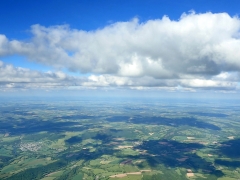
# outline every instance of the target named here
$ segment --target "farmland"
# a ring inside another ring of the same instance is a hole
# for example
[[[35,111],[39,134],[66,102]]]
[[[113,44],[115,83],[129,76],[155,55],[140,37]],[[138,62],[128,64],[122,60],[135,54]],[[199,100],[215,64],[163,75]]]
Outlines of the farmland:
[[[0,179],[40,179],[44,180],[79,179],[99,180],[116,179],[148,180],[153,179],[220,179],[240,179],[240,118],[239,105],[228,102],[218,103],[171,101],[154,101],[146,100],[142,101],[122,100],[111,101],[107,100],[77,100],[73,101],[47,100],[43,101],[37,100],[33,101],[6,101],[0,105]]]

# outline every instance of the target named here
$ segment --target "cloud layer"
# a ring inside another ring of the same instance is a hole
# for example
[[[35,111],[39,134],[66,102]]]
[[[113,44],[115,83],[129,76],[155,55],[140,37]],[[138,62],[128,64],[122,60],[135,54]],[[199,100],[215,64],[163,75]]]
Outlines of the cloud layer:
[[[72,83],[82,86],[119,86],[142,87],[162,87],[209,88],[232,89],[238,88],[240,65],[240,19],[237,17],[232,17],[225,13],[214,14],[210,13],[198,14],[193,13],[187,14],[183,14],[178,21],[171,20],[166,16],[161,19],[150,20],[145,22],[139,22],[137,18],[127,22],[117,22],[100,29],[88,31],[73,29],[66,25],[60,26],[45,27],[40,25],[33,25],[31,28],[32,38],[26,41],[14,40],[10,40],[4,35],[0,35],[0,56],[12,55],[16,54],[21,55],[34,62],[57,68],[59,71],[65,67],[70,71],[93,74],[87,78],[79,80],[78,78],[68,76],[60,72],[49,74],[15,68],[15,73],[19,73],[18,79],[15,79],[7,73],[7,65],[0,66],[6,70],[1,73],[1,82],[5,81],[12,82],[33,82],[37,79],[43,82],[64,82],[68,85]],[[27,74],[31,72],[33,75]]]
[[[146,76],[144,77],[122,77],[111,75],[91,75],[88,77],[76,77],[70,76],[62,72],[41,72],[19,67],[15,67],[9,64],[5,64],[0,60],[0,89],[5,91],[16,88],[21,89],[40,89],[47,90],[59,88],[62,89],[90,88],[109,87],[122,87],[141,90],[144,89],[160,89],[174,91],[182,90],[187,91],[192,91],[196,89],[207,89],[230,90],[236,90],[238,87],[239,74],[232,74],[226,73],[216,76],[212,79],[208,80],[204,79],[158,79],[151,77]]]
[[[83,78],[78,78],[78,79],[67,75],[62,72],[50,72],[52,71],[46,72],[41,72],[28,69],[19,67],[13,67],[15,66],[8,64],[4,64],[1,60],[0,62],[0,87],[3,91],[4,90],[15,88],[20,88],[27,89],[25,88],[46,89],[50,89],[58,87],[63,87],[80,85],[83,80]]]

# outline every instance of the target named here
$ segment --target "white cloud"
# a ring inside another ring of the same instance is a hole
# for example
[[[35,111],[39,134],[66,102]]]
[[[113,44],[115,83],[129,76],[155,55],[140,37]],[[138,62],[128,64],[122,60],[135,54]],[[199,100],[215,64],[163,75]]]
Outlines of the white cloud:
[[[132,89],[146,89],[153,88],[169,90],[174,90],[176,91],[184,89],[190,91],[188,90],[194,91],[194,89],[206,89],[227,90],[235,90],[239,84],[236,82],[231,81],[231,78],[229,81],[225,80],[219,80],[218,78],[208,79],[210,80],[202,79],[156,79],[152,77],[122,77],[107,75],[103,75],[97,76],[93,75],[88,78],[88,81],[83,83],[82,85],[85,86],[107,86],[111,87],[112,86],[119,87],[123,86],[124,87],[128,87]]]
[[[216,14],[210,13],[198,14],[193,13],[187,14],[183,14],[178,21],[174,21],[165,16],[161,19],[150,20],[145,22],[139,22],[137,18],[127,22],[118,22],[97,30],[87,31],[72,29],[68,25],[46,27],[39,25],[31,26],[32,38],[27,41],[13,40],[7,39],[4,35],[0,35],[0,56],[17,54],[23,56],[32,61],[61,69],[66,68],[72,71],[77,71],[83,73],[94,73],[90,77],[79,82],[76,78],[60,73],[43,73],[16,68],[14,73],[8,65],[3,66],[7,71],[19,75],[12,78],[13,74],[2,73],[1,82],[5,81],[13,83],[41,81],[44,82],[69,82],[78,82],[77,85],[92,87],[95,86],[116,86],[141,87],[163,87],[208,88],[232,89],[236,88],[239,81],[240,61],[240,19],[237,17],[232,17],[225,13],[219,13]]]
[[[1,60],[0,62],[0,89],[19,88],[25,89],[28,88],[32,89],[41,88],[51,88],[64,87],[74,85],[74,86],[81,85],[81,82],[85,79],[83,78],[75,78],[71,76],[69,76],[60,71],[56,72],[41,72],[28,69],[19,67],[13,67],[15,66],[8,64],[4,64]]]
[[[148,76],[140,77],[124,77],[112,75],[91,75],[88,77],[78,77],[70,76],[60,71],[54,72],[49,71],[47,72],[41,72],[24,68],[19,67],[15,67],[9,64],[5,64],[0,60],[0,90],[13,89],[15,88],[22,89],[82,89],[86,88],[91,89],[102,88],[121,87],[140,90],[146,90],[153,89],[157,90],[180,91],[196,91],[193,89],[205,89],[228,90],[236,90],[240,87],[238,87],[239,74],[235,73],[230,74],[228,73],[224,73],[220,74],[209,80],[205,79],[157,79],[153,77]]]

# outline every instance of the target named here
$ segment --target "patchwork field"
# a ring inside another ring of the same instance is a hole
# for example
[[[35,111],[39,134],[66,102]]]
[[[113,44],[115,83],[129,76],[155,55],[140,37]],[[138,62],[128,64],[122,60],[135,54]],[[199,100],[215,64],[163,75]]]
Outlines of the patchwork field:
[[[119,101],[107,102],[103,101],[50,101],[8,102],[0,104],[0,179],[30,180],[34,179],[51,180],[65,180],[69,179],[78,180],[86,180],[129,179],[134,180],[169,179],[193,179],[228,180],[240,178],[240,110],[240,106],[226,102],[222,104],[213,103],[179,102]]]

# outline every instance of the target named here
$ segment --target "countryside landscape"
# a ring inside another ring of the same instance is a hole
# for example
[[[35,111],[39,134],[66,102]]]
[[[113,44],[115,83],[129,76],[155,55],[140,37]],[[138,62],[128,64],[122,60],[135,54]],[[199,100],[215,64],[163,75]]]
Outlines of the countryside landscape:
[[[143,100],[139,99],[129,100],[109,100],[101,99],[92,101],[87,100],[64,101],[58,100],[36,100],[22,101],[6,100],[1,104],[0,131],[0,179],[13,180],[27,179],[58,180],[64,179],[83,180],[115,180],[185,179],[194,179],[229,180],[240,179],[240,137],[239,106],[234,103],[227,101],[220,103],[213,102],[176,100],[169,101],[165,100]]]
[[[240,0],[147,0],[21,0],[0,0],[0,180],[240,180]]]

